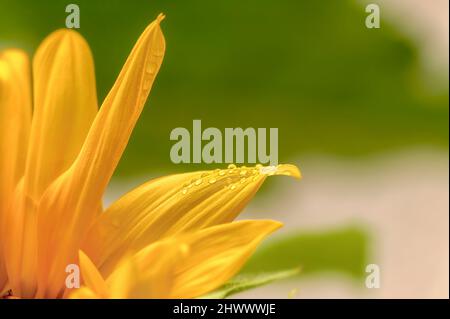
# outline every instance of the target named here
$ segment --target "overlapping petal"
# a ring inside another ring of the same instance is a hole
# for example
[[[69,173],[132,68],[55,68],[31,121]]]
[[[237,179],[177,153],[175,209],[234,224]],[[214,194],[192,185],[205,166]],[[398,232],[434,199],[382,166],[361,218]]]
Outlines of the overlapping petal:
[[[137,42],[126,62],[116,82],[106,98],[91,127],[79,155],[71,167],[48,188],[41,199],[38,210],[39,278],[39,296],[56,297],[62,293],[65,273],[64,267],[76,259],[81,240],[84,236],[97,213],[100,200],[127,143],[133,128],[140,114],[162,61],[165,49],[165,42],[159,24],[164,16],[159,16],[143,33]]]
[[[15,244],[13,255],[8,257],[11,286],[15,294],[24,297],[33,297],[36,290],[37,256],[37,205],[44,191],[53,180],[67,170],[78,154],[97,111],[97,102],[93,61],[89,47],[85,41],[78,33],[68,30],[61,30],[53,33],[46,38],[38,49],[33,62],[34,108],[23,182],[20,187],[16,188],[11,207],[15,215],[14,219],[16,224],[10,238]]]
[[[9,207],[13,192],[23,174],[25,165],[27,147],[31,122],[31,97],[30,64],[27,56],[24,52],[17,50],[7,50],[0,53],[0,155],[0,199],[0,232],[3,238],[8,238],[12,235],[7,223],[14,218]],[[2,240],[0,244],[0,293],[5,289],[5,285],[7,281],[6,262],[6,241]]]
[[[233,165],[224,170],[204,171],[167,176],[153,180],[141,186],[122,197],[108,208],[104,214],[100,215],[92,227],[84,244],[86,250],[104,275],[108,275],[126,251],[136,251],[157,240],[184,232],[198,230],[211,226],[233,221],[255,194],[268,175],[288,175],[300,177],[300,173],[295,166],[285,164],[270,168],[257,166],[249,168],[245,167],[238,168]]]
[[[280,175],[300,176],[299,170],[293,165],[242,167],[231,165],[226,169],[173,175],[153,180],[127,194],[102,213],[101,198],[126,146],[161,65],[165,50],[165,41],[159,25],[164,16],[160,16],[145,29],[135,45],[115,83],[98,112],[92,56],[87,44],[79,34],[70,30],[60,30],[50,35],[39,48],[33,62],[34,88],[34,114],[31,122],[31,99],[29,63],[25,55],[18,51],[8,51],[0,55],[0,151],[9,155],[0,157],[0,232],[8,239],[0,244],[0,294],[8,280],[14,296],[55,298],[70,296],[74,298],[187,298],[198,297],[221,286],[239,270],[263,238],[282,225],[274,220],[232,222],[255,194],[267,176]],[[66,266],[74,263],[80,264],[84,286],[74,292],[65,288]]]
[[[248,259],[262,240],[268,235],[283,225],[279,222],[270,220],[246,220],[219,225],[207,228],[197,232],[187,238],[186,241],[189,247],[189,254],[183,262],[177,264],[171,298],[192,298],[200,296],[221,286],[237,273]]]
[[[79,264],[81,273],[83,277],[84,285],[90,288],[91,291],[100,298],[109,298],[109,290],[103,278],[95,266],[89,258],[84,252],[80,251],[79,254]]]
[[[87,268],[84,256],[80,261],[82,274],[85,279],[84,286],[81,291],[76,291],[71,294],[72,299],[94,295],[98,297],[105,296],[103,288],[107,283],[109,292],[105,294],[110,298],[192,298],[200,296],[219,287],[235,275],[264,238],[282,225],[278,222],[269,220],[251,220],[235,222],[219,225],[161,240],[149,245],[132,256],[125,257],[114,271],[106,280],[102,280],[100,274],[89,260]]]
[[[27,195],[38,201],[49,184],[70,167],[77,156],[98,110],[93,58],[87,43],[77,32],[67,29],[61,29],[49,35],[39,47],[34,57],[33,62],[34,109],[25,178],[25,190]]]

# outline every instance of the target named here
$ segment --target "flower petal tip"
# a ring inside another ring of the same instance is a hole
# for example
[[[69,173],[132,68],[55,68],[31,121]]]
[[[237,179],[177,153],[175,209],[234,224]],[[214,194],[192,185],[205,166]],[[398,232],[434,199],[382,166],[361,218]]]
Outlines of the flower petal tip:
[[[165,18],[166,17],[165,14],[161,13],[157,16],[156,22],[157,21],[158,24],[162,22]]]
[[[265,166],[259,165],[255,166],[260,169],[259,170],[260,174],[265,175],[271,176],[276,175],[280,175],[291,176],[297,179],[301,179],[302,177],[301,173],[297,166],[290,164],[280,164],[276,166]]]
[[[250,221],[256,224],[257,222],[262,228],[266,229],[266,235],[267,235],[276,231],[284,226],[285,225],[281,222],[276,220],[268,219],[265,219],[261,220],[254,220]]]
[[[279,221],[272,220],[273,226],[273,231],[275,231],[283,227],[284,225],[285,224]]]

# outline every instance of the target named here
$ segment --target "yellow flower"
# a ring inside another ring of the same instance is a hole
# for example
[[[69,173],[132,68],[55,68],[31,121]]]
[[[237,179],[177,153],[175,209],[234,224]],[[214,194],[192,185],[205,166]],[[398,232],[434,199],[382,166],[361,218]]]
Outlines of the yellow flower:
[[[78,33],[70,30],[59,30],[47,37],[37,50],[32,65],[32,77],[27,56],[19,50],[5,50],[0,55],[0,222],[0,293],[25,298],[88,297],[120,298],[196,297],[220,287],[239,270],[262,239],[282,224],[275,221],[233,221],[269,175],[289,175],[300,177],[298,169],[291,165],[280,165],[272,169],[240,168],[230,165],[227,169],[171,175],[153,180],[128,193],[103,211],[101,203],[103,194],[125,148],[161,65],[165,50],[165,41],[159,25],[164,15],[160,15],[145,30],[136,43],[114,85],[98,111],[93,61],[88,45]],[[83,287],[79,289],[68,289],[66,267],[72,264],[80,265]]]

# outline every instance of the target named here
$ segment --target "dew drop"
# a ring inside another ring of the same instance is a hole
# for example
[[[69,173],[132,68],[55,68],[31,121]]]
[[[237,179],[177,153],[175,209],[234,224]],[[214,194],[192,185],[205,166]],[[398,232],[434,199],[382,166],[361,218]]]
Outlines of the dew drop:
[[[211,178],[209,181],[209,184],[213,184],[217,181],[216,180],[215,178]]]
[[[265,174],[270,176],[275,174],[277,171],[277,167],[275,166],[268,166],[266,167],[262,167],[260,168],[260,172],[261,174]]]
[[[228,164],[228,169],[235,169],[236,167],[236,165],[234,164],[230,164],[229,166]]]
[[[202,179],[201,178],[197,180],[196,179],[195,184],[196,186],[200,185],[202,183]]]

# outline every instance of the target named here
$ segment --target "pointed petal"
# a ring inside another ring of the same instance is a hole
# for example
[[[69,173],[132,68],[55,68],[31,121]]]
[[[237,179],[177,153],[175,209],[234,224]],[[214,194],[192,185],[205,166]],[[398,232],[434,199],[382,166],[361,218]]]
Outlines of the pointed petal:
[[[79,253],[79,264],[82,277],[85,286],[101,298],[108,298],[109,294],[108,288],[105,281],[95,266],[86,254],[80,250]]]
[[[159,24],[164,16],[160,16],[153,23],[148,26],[137,42],[126,62],[114,86],[106,98],[94,121],[79,155],[73,165],[59,178],[52,184],[41,199],[38,216],[39,268],[40,294],[49,297],[58,295],[63,288],[64,276],[64,267],[75,258],[82,239],[96,214],[100,200],[127,143],[133,128],[139,116],[162,61],[165,48],[165,43]]]
[[[236,274],[252,253],[263,238],[281,226],[279,222],[268,220],[261,220],[257,221],[241,221],[210,227],[200,231],[169,238],[149,245],[131,257],[127,257],[112,274],[107,281],[116,298],[194,298],[212,291],[223,284]]]
[[[24,172],[26,153],[28,143],[31,120],[31,87],[29,59],[24,52],[17,50],[7,50],[0,53],[0,154],[4,155],[0,157],[0,232],[3,238],[8,238],[13,241],[15,235],[21,236],[21,233],[12,232],[8,225],[10,218],[16,218],[11,213],[9,207],[13,196],[13,192]],[[4,240],[0,245],[0,292],[6,284],[6,268],[5,261],[10,258],[3,249]]]
[[[192,298],[200,296],[213,290],[221,286],[237,273],[254,251],[260,242],[268,235],[283,225],[279,222],[268,220],[250,220],[248,221],[240,221],[212,227],[199,231],[187,239],[190,254],[184,259],[182,263],[178,263],[176,269],[176,276],[174,281],[173,290],[171,298]]]
[[[276,174],[300,176],[297,168],[292,165],[280,165],[273,170],[266,167],[242,168],[232,167],[224,170],[206,171],[168,176],[156,179],[141,186],[122,197],[110,207],[100,216],[91,229],[86,240],[85,247],[94,262],[101,270],[104,275],[108,275],[126,251],[130,250],[135,252],[149,244],[164,237],[188,231],[193,231],[234,220],[255,194],[267,176]]]
[[[185,243],[174,240],[166,240],[150,245],[143,249],[132,257],[125,260],[112,274],[107,281],[111,290],[111,294],[113,298],[131,298],[135,299],[152,298],[169,298],[173,284],[174,276],[178,262],[182,261],[188,252],[188,247]]]

